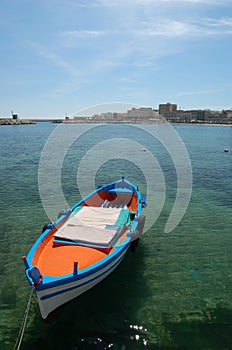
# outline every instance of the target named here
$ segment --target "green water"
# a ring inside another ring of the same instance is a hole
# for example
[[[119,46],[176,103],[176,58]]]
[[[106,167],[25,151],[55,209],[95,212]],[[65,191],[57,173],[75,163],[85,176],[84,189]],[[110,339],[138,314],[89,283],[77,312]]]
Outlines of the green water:
[[[74,204],[80,196],[76,181],[78,164],[92,146],[107,138],[118,137],[130,138],[144,145],[155,156],[163,170],[166,184],[166,192],[165,203],[159,218],[141,239],[136,253],[129,252],[124,260],[111,276],[91,290],[62,308],[46,323],[41,319],[34,299],[31,307],[21,349],[33,350],[42,349],[118,349],[122,350],[159,349],[195,349],[222,350],[231,349],[232,315],[232,261],[231,257],[232,235],[232,127],[226,127],[187,125],[179,125],[175,127],[187,148],[192,165],[193,183],[191,200],[185,215],[179,225],[170,233],[164,233],[164,228],[174,202],[176,193],[176,177],[175,168],[167,151],[153,138],[123,125],[113,125],[91,130],[74,143],[65,157],[62,169],[62,186],[64,194],[69,205]],[[0,128],[0,275],[0,350],[13,349],[21,324],[30,292],[30,287],[24,275],[24,269],[21,257],[26,254],[48,220],[40,199],[38,184],[38,172],[40,156],[46,141],[57,125],[39,122],[37,125],[15,126],[4,126]],[[96,185],[118,179],[123,175],[137,184],[146,195],[146,174],[128,159],[113,159],[101,165],[97,173]],[[228,148],[231,152],[223,153],[224,148]],[[149,164],[144,164],[145,168],[149,170]]]

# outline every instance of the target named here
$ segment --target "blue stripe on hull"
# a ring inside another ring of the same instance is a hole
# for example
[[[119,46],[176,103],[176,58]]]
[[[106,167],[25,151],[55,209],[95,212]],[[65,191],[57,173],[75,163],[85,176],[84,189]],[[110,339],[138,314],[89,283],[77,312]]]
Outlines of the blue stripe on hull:
[[[49,294],[46,295],[41,297],[40,299],[43,300],[50,298],[59,294],[65,293],[71,290],[82,287],[82,286],[91,282],[105,274],[109,271],[114,269],[122,260],[123,259],[125,254],[123,254],[123,256],[113,264],[110,268],[99,274],[96,277],[89,279],[86,281],[75,286],[65,289],[60,290],[56,292]]]
[[[123,254],[123,252],[129,248],[129,238],[127,238],[127,243],[123,246],[118,249],[116,249],[113,253],[108,255],[103,261],[100,261],[93,266],[91,266],[85,269],[84,268],[76,278],[72,275],[68,275],[56,278],[54,277],[44,276],[44,280],[42,284],[41,284],[35,289],[38,291],[45,291],[52,288],[56,287],[60,287],[62,285],[64,286],[71,282],[74,282],[78,280],[90,277],[95,273],[102,270],[103,268],[108,266],[114,261],[121,255]]]
[[[37,292],[38,301],[41,314],[45,320],[49,314],[60,306],[74,299],[89,289],[90,289],[100,282],[105,278],[118,266],[125,256],[127,251],[128,247],[122,253],[120,257],[107,269],[102,270],[98,275],[85,281],[80,284],[71,286],[65,289],[57,290],[52,293],[45,295],[38,295],[46,291],[44,290],[40,292]],[[74,284],[76,282],[74,281],[68,284]],[[80,281],[75,281],[80,283]],[[58,288],[59,286],[55,287]]]

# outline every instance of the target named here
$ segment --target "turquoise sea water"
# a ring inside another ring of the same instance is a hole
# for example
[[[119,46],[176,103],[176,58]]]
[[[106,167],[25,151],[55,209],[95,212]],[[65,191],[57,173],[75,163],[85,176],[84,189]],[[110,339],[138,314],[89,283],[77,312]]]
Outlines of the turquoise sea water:
[[[224,350],[231,349],[232,315],[232,260],[231,256],[232,236],[232,127],[189,125],[176,125],[175,129],[181,137],[188,152],[192,165],[193,183],[191,200],[185,215],[177,227],[170,233],[164,233],[164,228],[175,199],[177,188],[175,167],[169,153],[157,140],[138,129],[125,125],[102,125],[81,135],[70,147],[64,158],[61,174],[62,191],[69,205],[74,204],[80,197],[77,181],[77,171],[80,163],[93,147],[107,139],[117,138],[129,139],[141,144],[140,158],[149,152],[155,157],[163,172],[166,190],[164,206],[157,220],[141,239],[136,253],[129,252],[124,260],[111,276],[82,296],[66,305],[46,323],[40,317],[35,300],[31,305],[29,316],[21,348],[33,350],[42,349],[102,349],[132,350],[149,349],[193,349]],[[30,287],[24,275],[24,269],[21,257],[27,254],[34,241],[41,232],[42,227],[48,220],[41,201],[38,185],[38,176],[41,153],[48,138],[57,125],[48,123],[40,123],[36,125],[4,126],[0,128],[0,291],[0,350],[13,349],[21,324],[30,292]],[[96,174],[96,185],[120,179],[121,174],[138,185],[145,196],[147,189],[146,179],[151,165],[145,161],[142,169],[133,160],[137,157],[129,143],[127,159],[114,158],[104,162],[103,153],[99,155],[99,168]],[[61,125],[65,134],[76,129],[78,134],[80,125]],[[158,200],[159,196],[154,190],[154,198]],[[152,129],[166,126],[148,126]],[[51,153],[51,162],[56,162]],[[225,147],[231,151],[224,153]]]

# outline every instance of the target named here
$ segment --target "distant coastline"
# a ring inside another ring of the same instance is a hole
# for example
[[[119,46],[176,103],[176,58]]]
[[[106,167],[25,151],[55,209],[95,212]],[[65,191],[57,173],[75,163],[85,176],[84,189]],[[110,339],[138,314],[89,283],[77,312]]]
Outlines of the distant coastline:
[[[213,126],[232,126],[232,123],[209,123],[200,121],[188,122],[182,122],[184,121],[179,122],[175,122],[164,120],[166,121],[158,120],[136,120],[138,121],[132,120],[123,120],[119,121],[105,120],[90,120],[86,119],[85,121],[81,120],[80,121],[75,119],[76,120],[52,120],[53,123],[72,124],[110,124],[114,125],[121,124],[144,124],[155,125],[153,124],[160,125],[170,124],[175,125],[192,125]]]
[[[166,121],[166,122],[159,120],[140,120],[135,122],[134,120],[123,120],[119,121],[105,120],[90,120],[86,118],[86,120],[79,120],[75,119],[75,120],[52,119],[16,119],[18,120],[10,119],[0,119],[0,126],[11,125],[31,125],[36,124],[42,122],[47,122],[61,124],[110,124],[114,125],[121,124],[148,124],[152,125],[156,124],[156,125],[160,124],[185,125],[190,125],[213,126],[228,126],[232,127],[232,123],[209,123],[200,121],[188,122],[178,122]]]
[[[63,118],[34,118],[20,119],[17,114],[11,111],[12,119],[8,118],[6,119],[0,118],[0,125],[14,125],[35,124],[39,122],[65,123],[70,124],[168,124],[166,123],[175,124],[208,125],[232,126],[232,109],[219,111],[203,110],[198,109],[196,110],[186,110],[178,109],[176,104],[170,103],[159,104],[159,109],[154,109],[150,107],[131,108],[125,112],[115,112],[109,111],[100,113],[100,114],[78,115],[69,116],[67,115]]]

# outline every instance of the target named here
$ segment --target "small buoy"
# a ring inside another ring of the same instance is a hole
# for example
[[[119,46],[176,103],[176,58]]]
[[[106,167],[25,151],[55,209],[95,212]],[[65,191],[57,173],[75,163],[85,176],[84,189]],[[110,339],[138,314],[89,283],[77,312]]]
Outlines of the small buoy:
[[[224,152],[228,152],[230,151],[226,148],[225,147]]]

